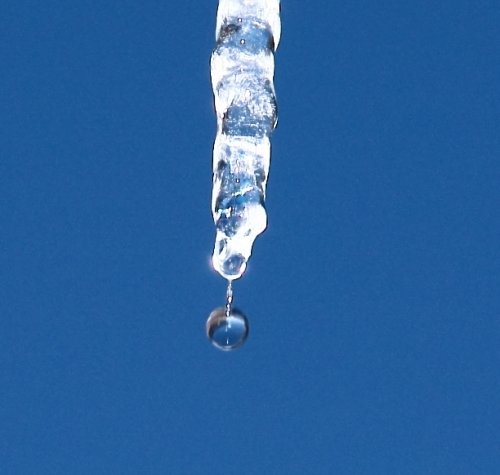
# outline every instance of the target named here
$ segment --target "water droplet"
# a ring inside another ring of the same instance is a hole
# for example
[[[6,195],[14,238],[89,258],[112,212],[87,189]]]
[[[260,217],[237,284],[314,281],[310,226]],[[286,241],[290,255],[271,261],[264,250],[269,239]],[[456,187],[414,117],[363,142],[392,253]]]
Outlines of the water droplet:
[[[227,316],[226,307],[219,307],[212,311],[206,323],[206,332],[208,337],[214,346],[219,349],[225,351],[233,350],[241,346],[246,340],[248,335],[249,327],[247,318],[238,309],[232,309]]]
[[[243,273],[246,267],[246,261],[245,257],[241,254],[236,254],[227,256],[222,263],[221,270],[225,278],[231,280],[240,277]]]

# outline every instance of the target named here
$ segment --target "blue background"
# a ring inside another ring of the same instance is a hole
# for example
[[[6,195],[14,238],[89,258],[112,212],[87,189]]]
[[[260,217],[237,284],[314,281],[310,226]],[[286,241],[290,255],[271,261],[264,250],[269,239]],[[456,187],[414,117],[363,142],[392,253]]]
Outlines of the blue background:
[[[211,154],[215,125],[208,59],[214,41],[216,1],[3,1],[0,10],[0,474],[83,474],[500,474],[499,294],[500,8],[498,1],[283,1],[283,38],[277,53],[276,82],[280,112],[279,126],[273,138],[273,159],[268,191],[269,228],[257,241],[245,276],[235,284],[235,302],[250,317],[251,333],[246,346],[232,353],[220,353],[207,342],[203,327],[210,311],[224,302],[225,283],[209,265],[215,231],[210,213]]]

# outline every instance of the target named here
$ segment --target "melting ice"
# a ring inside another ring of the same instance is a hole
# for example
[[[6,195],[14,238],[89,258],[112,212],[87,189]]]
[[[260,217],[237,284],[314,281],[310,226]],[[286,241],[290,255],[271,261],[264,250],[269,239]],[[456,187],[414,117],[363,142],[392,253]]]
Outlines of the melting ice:
[[[279,0],[220,0],[217,17],[216,45],[211,58],[211,73],[218,127],[213,153],[213,179],[212,212],[216,227],[216,240],[212,259],[214,267],[224,278],[231,280],[239,278],[244,272],[256,237],[265,230],[267,222],[265,207],[265,193],[270,160],[270,136],[277,123],[277,107],[273,82],[274,68],[274,51],[280,38]]]

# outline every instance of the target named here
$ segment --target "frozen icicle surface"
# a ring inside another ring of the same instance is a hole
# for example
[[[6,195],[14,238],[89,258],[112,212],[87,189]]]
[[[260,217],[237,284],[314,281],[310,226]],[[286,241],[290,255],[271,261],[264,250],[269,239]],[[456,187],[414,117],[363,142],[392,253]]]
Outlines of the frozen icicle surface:
[[[279,16],[280,8],[280,0],[219,0],[217,15],[216,34],[216,40],[218,40],[221,28],[227,21],[227,19],[239,18],[243,19],[251,17],[259,18],[267,23],[274,38],[275,46],[277,46],[281,35],[281,25]]]
[[[279,0],[220,0],[217,17],[216,44],[211,59],[211,73],[217,119],[217,132],[213,153],[213,179],[212,212],[216,227],[216,241],[212,260],[215,269],[227,280],[237,279],[243,274],[256,237],[265,230],[267,221],[264,200],[270,160],[270,143],[269,138],[277,123],[277,107],[273,82],[274,68],[274,51],[280,38]]]

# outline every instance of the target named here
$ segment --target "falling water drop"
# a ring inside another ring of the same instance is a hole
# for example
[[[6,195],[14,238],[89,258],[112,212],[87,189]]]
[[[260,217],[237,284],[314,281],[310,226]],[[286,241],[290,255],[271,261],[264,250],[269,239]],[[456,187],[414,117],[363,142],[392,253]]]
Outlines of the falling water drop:
[[[232,308],[233,299],[233,285],[232,280],[228,280],[226,295],[226,306],[217,308],[211,312],[206,324],[206,332],[208,337],[214,346],[219,349],[225,351],[229,351],[238,348],[245,342],[248,335],[249,328],[248,321],[244,314],[238,310]]]
[[[248,335],[249,329],[248,321],[244,314],[236,309],[231,309],[229,314],[225,306],[214,309],[211,313],[206,323],[206,332],[208,337],[214,346],[219,349],[225,351],[233,350],[241,346],[246,340]]]

